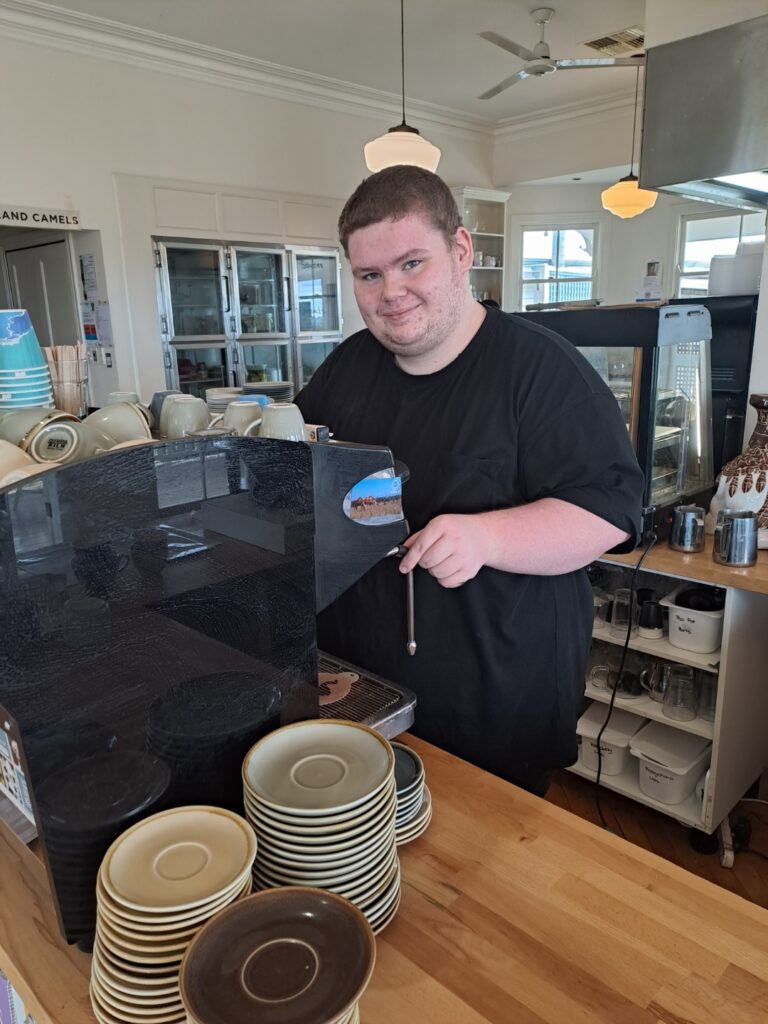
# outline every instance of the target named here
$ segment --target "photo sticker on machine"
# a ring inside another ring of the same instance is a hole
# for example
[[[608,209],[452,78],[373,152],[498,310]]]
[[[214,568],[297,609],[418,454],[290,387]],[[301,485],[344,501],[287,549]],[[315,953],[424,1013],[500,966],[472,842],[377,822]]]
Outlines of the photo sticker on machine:
[[[393,470],[387,469],[368,476],[353,486],[343,499],[343,511],[351,520],[368,525],[381,525],[403,520],[402,499],[402,482],[400,477],[394,476]]]

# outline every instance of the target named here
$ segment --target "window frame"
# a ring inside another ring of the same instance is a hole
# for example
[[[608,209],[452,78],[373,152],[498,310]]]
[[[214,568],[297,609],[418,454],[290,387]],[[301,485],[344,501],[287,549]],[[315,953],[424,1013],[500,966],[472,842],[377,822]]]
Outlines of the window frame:
[[[681,284],[684,278],[704,276],[684,272],[684,266],[687,224],[693,221],[712,220],[735,217],[739,217],[739,233],[737,244],[741,242],[743,236],[744,220],[745,216],[761,212],[757,210],[747,210],[735,208],[726,210],[721,209],[708,212],[689,212],[680,214],[678,224],[673,291],[675,298],[680,298]],[[707,271],[707,290],[701,294],[704,298],[709,292],[709,275]],[[766,220],[766,239],[768,239],[768,214]]]
[[[565,280],[590,281],[592,285],[591,299],[595,299],[598,293],[601,225],[599,221],[585,220],[564,214],[538,223],[520,223],[519,234],[516,298],[517,308],[524,313],[523,294],[524,287],[533,283],[557,283]],[[560,278],[536,279],[523,277],[524,265],[525,232],[557,231],[561,232],[570,230],[592,230],[593,236],[592,272],[590,277],[564,279]]]

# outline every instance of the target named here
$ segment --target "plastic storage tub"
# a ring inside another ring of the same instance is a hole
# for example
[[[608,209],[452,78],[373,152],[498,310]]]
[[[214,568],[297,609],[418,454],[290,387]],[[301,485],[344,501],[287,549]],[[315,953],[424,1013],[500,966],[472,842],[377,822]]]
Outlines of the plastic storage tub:
[[[644,794],[666,804],[677,804],[689,797],[706,768],[710,756],[711,742],[705,738],[670,727],[657,722],[649,722],[630,740],[630,753],[639,760],[639,786]]]
[[[601,738],[600,745],[602,757],[601,775],[620,775],[628,763],[630,740],[647,721],[643,718],[624,710],[614,708],[610,721]],[[580,760],[584,767],[596,772],[598,768],[597,737],[608,714],[608,706],[599,702],[593,702],[580,718],[577,724],[577,733],[581,739],[580,750]]]
[[[690,583],[677,588],[661,600],[660,604],[668,609],[669,619],[668,637],[670,644],[678,648],[699,653],[712,653],[720,647],[723,629],[724,609],[717,611],[702,611],[679,607],[675,602],[677,595],[684,590],[689,589]]]

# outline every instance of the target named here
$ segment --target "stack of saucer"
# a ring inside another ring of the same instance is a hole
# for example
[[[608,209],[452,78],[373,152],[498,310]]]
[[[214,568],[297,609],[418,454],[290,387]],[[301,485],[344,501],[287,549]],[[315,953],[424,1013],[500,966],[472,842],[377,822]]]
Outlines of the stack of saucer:
[[[292,885],[321,887],[345,897],[362,910],[375,932],[381,931],[394,917],[400,901],[400,870],[395,843],[396,800],[393,751],[386,739],[362,724],[330,719],[295,723],[277,730],[258,741],[248,753],[243,764],[245,814],[259,838],[259,851],[254,868],[255,889]]]
[[[193,806],[173,809],[148,817],[123,833],[110,847],[102,863],[97,882],[97,921],[90,989],[93,1011],[100,1024],[139,1020],[147,1024],[180,1024],[186,1019],[178,988],[179,966],[189,942],[213,915],[252,891],[250,874],[256,852],[256,837],[244,819],[215,807]]]
[[[189,1024],[304,1024],[359,1024],[358,1003],[369,982],[375,961],[375,940],[368,921],[351,903],[326,891],[308,887],[289,887],[255,894],[223,912],[201,930],[188,949],[181,967],[180,991]]]
[[[205,396],[206,403],[211,414],[223,414],[226,410],[229,403],[237,399],[243,392],[242,387],[221,387],[206,389]]]
[[[396,841],[398,846],[409,842],[421,836],[429,826],[432,816],[431,794],[425,783],[425,772],[422,760],[413,750],[403,744],[394,742],[392,746],[395,758],[395,773],[397,797],[396,830]]]
[[[282,381],[254,382],[244,384],[243,389],[243,394],[260,394],[268,396],[275,402],[279,403],[292,402],[295,391],[294,384],[290,381]]]

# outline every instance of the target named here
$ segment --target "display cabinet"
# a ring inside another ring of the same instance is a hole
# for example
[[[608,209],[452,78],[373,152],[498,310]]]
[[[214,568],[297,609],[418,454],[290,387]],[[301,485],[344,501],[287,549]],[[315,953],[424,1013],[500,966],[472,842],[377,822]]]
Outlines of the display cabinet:
[[[288,381],[298,391],[342,338],[339,251],[325,247],[261,246],[193,242],[185,240],[159,239],[155,243],[158,304],[168,386],[203,397],[207,388],[263,381]]]
[[[505,244],[506,236],[506,204],[510,193],[498,190],[470,187],[460,187],[452,190],[462,217],[463,224],[471,234],[475,253],[475,264],[470,273],[470,283],[473,295],[479,300],[494,299],[500,306],[505,307],[505,280],[506,258]]]
[[[710,360],[711,321],[709,311],[701,305],[682,306],[600,308],[518,314],[523,318],[550,328],[578,347],[607,384],[617,400],[646,480],[644,506],[655,510],[651,521],[662,532],[670,508],[684,500],[705,499],[711,494],[713,477]]]

